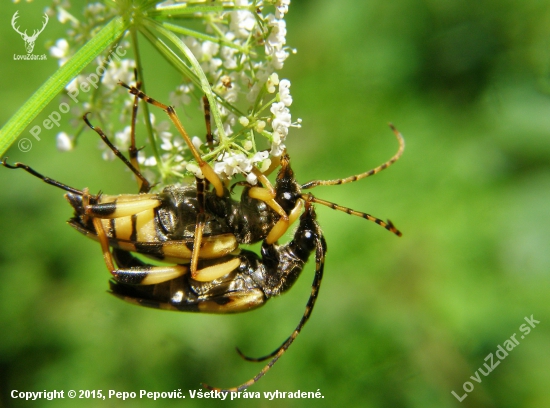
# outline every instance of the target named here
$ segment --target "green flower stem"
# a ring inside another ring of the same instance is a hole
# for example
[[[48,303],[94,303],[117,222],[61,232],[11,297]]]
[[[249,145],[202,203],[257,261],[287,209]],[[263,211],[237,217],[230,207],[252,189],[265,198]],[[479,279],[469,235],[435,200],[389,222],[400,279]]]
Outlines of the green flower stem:
[[[148,41],[161,53],[168,62],[184,75],[192,81],[194,85],[200,88],[200,81],[197,76],[187,64],[168,46],[165,42],[160,39],[152,32],[144,26],[139,26],[138,28],[141,34],[143,34]],[[144,22],[148,20],[143,20]]]
[[[192,69],[163,41],[145,26],[145,24],[138,27],[139,30],[171,65],[173,66],[185,76],[191,80],[196,87],[202,89],[202,85],[198,77]],[[245,115],[243,112],[220,96],[214,91],[212,90],[213,94],[216,96],[218,103],[222,105],[239,117]],[[153,24],[151,24],[152,29],[157,27]],[[149,21],[144,19],[143,22]],[[152,23],[156,23],[153,20]]]
[[[242,52],[247,51],[242,47],[226,39],[223,36],[219,37],[212,36],[174,24],[166,22],[163,22],[163,26],[171,31],[175,33],[194,37],[201,40],[209,41],[215,43],[220,44],[220,43],[228,47],[236,49]]]
[[[221,13],[225,11],[244,10],[248,10],[250,7],[241,6],[243,7],[235,6],[203,6],[197,5],[189,6],[186,4],[177,4],[157,8],[148,12],[148,16],[151,17],[161,16],[165,18],[175,18],[186,15],[193,15],[198,13],[202,14],[217,13]]]
[[[144,25],[151,26],[174,44],[184,55],[192,66],[195,75],[200,81],[199,85],[209,101],[211,109],[211,113],[218,131],[218,135],[220,139],[220,146],[227,146],[227,138],[224,131],[223,124],[217,103],[217,99],[214,94],[208,80],[199,63],[193,54],[180,38],[160,24],[151,20],[144,20]]]
[[[0,156],[1,158],[10,146],[23,131],[49,103],[54,97],[96,57],[111,44],[118,39],[130,24],[129,20],[122,17],[116,17],[104,27],[87,43],[64,65],[53,74],[27,101],[8,121],[0,131]]]

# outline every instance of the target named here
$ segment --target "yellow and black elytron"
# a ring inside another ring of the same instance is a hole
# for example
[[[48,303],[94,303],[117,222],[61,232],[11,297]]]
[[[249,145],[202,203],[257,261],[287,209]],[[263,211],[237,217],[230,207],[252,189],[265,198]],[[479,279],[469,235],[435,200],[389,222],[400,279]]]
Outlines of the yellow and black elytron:
[[[399,150],[389,161],[369,171],[346,178],[333,180],[316,180],[300,185],[296,181],[286,152],[280,159],[275,185],[268,180],[267,173],[252,169],[262,186],[253,186],[241,181],[244,186],[240,201],[233,200],[227,187],[195,148],[172,107],[163,104],[147,96],[136,86],[123,85],[134,97],[134,102],[129,160],[117,150],[100,128],[92,126],[85,114],[84,120],[135,174],[140,188],[139,194],[107,195],[91,195],[87,189],[79,190],[44,176],[22,163],[8,164],[5,158],[1,164],[10,169],[20,168],[48,183],[66,191],[66,197],[75,211],[68,223],[79,232],[100,243],[107,267],[113,278],[110,283],[111,293],[128,302],[138,305],[170,310],[213,313],[234,313],[248,311],[263,305],[269,298],[282,294],[295,283],[311,254],[315,252],[315,273],[311,293],[302,318],[294,331],[275,351],[261,358],[242,357],[250,361],[271,360],[255,377],[237,387],[224,389],[220,391],[241,391],[253,384],[267,372],[292,343],[307,321],[315,303],[322,279],[326,249],[325,239],[317,221],[313,204],[317,203],[373,221],[397,235],[402,235],[390,221],[385,222],[368,214],[356,211],[322,200],[301,191],[321,185],[334,185],[352,182],[375,174],[393,164],[403,154],[404,142],[401,134],[390,125],[399,142]],[[150,193],[151,185],[140,172],[135,145],[135,124],[139,98],[164,110],[173,122],[197,161],[204,177],[189,185],[169,185],[157,193]],[[298,225],[290,242],[280,245],[276,242],[298,218]],[[135,257],[132,252],[171,264],[164,266],[148,264]],[[208,105],[204,104],[208,144],[212,147]],[[240,247],[262,241],[261,255]]]

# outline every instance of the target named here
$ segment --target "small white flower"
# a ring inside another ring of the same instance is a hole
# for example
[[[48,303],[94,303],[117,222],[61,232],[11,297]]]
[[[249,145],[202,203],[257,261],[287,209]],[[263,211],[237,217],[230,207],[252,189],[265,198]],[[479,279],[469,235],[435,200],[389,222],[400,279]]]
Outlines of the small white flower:
[[[276,89],[276,87],[279,83],[279,78],[277,73],[274,73],[269,76],[267,81],[266,83],[267,91],[270,93],[275,93]]]
[[[291,119],[291,115],[289,109],[281,102],[274,102],[271,107],[271,112],[274,114],[274,118],[272,122],[273,133],[274,139],[276,136],[282,140],[285,138],[288,133],[288,129],[292,124]]]
[[[262,120],[261,120],[256,123],[255,129],[258,133],[262,133],[264,131],[266,124],[266,122]]]
[[[274,102],[270,109],[274,116],[271,124],[273,129],[272,138],[271,155],[275,157],[280,156],[285,148],[283,142],[288,134],[289,127],[293,126],[290,112],[283,102]]]
[[[224,153],[221,158],[218,158],[218,160],[214,165],[214,170],[217,174],[226,176],[231,179],[234,175],[241,173],[249,173],[252,169],[252,164],[250,160],[242,153]]]
[[[203,143],[201,139],[197,136],[194,136],[192,139],[192,143],[197,150],[199,150]]]
[[[289,87],[290,89],[290,81],[286,79],[283,79],[279,84],[279,93],[281,102],[285,104],[284,105],[288,107],[292,104],[292,96],[291,98]]]
[[[245,127],[249,125],[250,122],[248,118],[243,116],[242,115],[239,119],[239,123],[243,126]],[[247,150],[249,150],[248,148]]]
[[[220,68],[222,66],[223,62],[220,58],[212,58],[207,61],[202,63],[201,64],[201,68],[207,73],[211,74],[212,76],[216,76],[216,74]]]
[[[78,20],[64,9],[65,8],[59,7],[58,9],[58,13],[57,17],[59,22],[63,24],[69,21],[78,23]]]
[[[268,155],[267,151],[260,151],[262,152],[258,152],[252,157],[251,162],[254,163],[261,162],[267,159],[269,155]]]
[[[271,159],[268,158],[263,161],[261,166],[259,168],[260,172],[264,173],[264,172],[268,170],[271,165]]]
[[[102,156],[103,160],[108,161],[113,161],[115,158],[116,157],[113,152],[109,148],[105,149],[105,145],[103,141],[100,142],[99,147],[102,151],[103,149]]]
[[[112,90],[119,86],[118,83],[120,81],[127,83],[133,82],[134,76],[135,61],[130,59],[124,59],[119,62],[115,60],[112,60],[107,69],[103,77],[102,82],[106,87]]]
[[[286,35],[287,33],[285,20],[281,19],[277,19],[274,15],[270,14],[267,17],[268,26],[272,28],[272,30],[266,42],[266,52],[271,55],[273,49],[280,50],[286,43]]]
[[[82,75],[79,75],[72,80],[65,86],[65,90],[70,93],[73,94],[78,94],[79,92],[78,88],[82,80],[86,78]]]
[[[270,154],[270,156],[274,157],[278,157],[281,156],[286,147],[284,144],[272,144]]]
[[[233,70],[233,69],[237,68],[237,60],[235,54],[236,56],[237,51],[236,49],[231,47],[224,46],[221,48],[221,52],[220,54],[222,58],[224,67],[229,70]]]
[[[279,70],[283,68],[284,62],[287,58],[288,58],[289,54],[285,49],[275,51],[272,55],[273,59],[272,58],[271,62],[274,68]]]
[[[186,166],[186,170],[192,173],[198,178],[203,179],[204,177],[200,168],[197,164],[193,163],[188,163]]]
[[[290,3],[290,0],[278,0],[276,4],[275,3],[276,11],[276,18],[280,19],[284,18],[284,15],[288,12],[288,8]]]
[[[210,41],[204,41],[201,46],[201,60],[205,61],[207,60],[211,60],[214,56],[218,54],[220,46],[217,44]]]
[[[230,21],[229,30],[235,34],[239,38],[247,38],[254,29],[256,25],[256,21],[253,14],[247,10],[238,10],[230,12]],[[235,0],[235,6],[249,6],[248,0]]]
[[[170,132],[170,122],[166,121],[161,121],[156,126],[155,124],[154,129],[157,134],[160,138],[164,140],[171,139],[173,136],[172,132]]]
[[[223,129],[226,136],[230,136],[233,132],[232,126],[227,120],[223,122]],[[213,133],[215,136],[219,136],[219,129],[215,129]]]
[[[91,15],[98,15],[104,12],[105,12],[105,7],[103,4],[99,3],[92,3],[86,6],[86,12],[87,12]]]
[[[123,130],[115,133],[115,146],[120,150],[126,150],[129,148],[131,140],[131,126],[126,126]]]
[[[68,60],[69,48],[69,44],[66,39],[62,38],[57,40],[54,46],[50,47],[49,51],[51,56],[55,58],[59,59],[59,65],[61,66]]]
[[[187,36],[188,37],[183,37],[182,39],[185,44],[199,61],[202,59],[202,48],[201,44],[195,37]]]
[[[152,167],[157,165],[157,161],[155,157],[154,156],[146,157],[144,153],[141,150],[138,154],[138,163],[146,167]]]
[[[252,185],[256,185],[257,183],[257,176],[253,173],[249,173],[246,177],[246,181],[250,184]]]
[[[190,95],[194,89],[194,86],[191,84],[182,84],[176,88],[176,90],[170,93],[169,98],[170,104],[174,107],[178,107],[183,105],[187,105],[191,103],[191,99]]]
[[[143,162],[144,166],[155,166],[157,165],[157,161],[155,157],[153,156],[152,156],[148,158]]]
[[[238,101],[241,89],[237,82],[237,73],[234,72],[229,75],[225,75],[220,78],[219,81],[215,87],[216,92],[221,96],[227,101],[231,103],[234,103]]]
[[[64,132],[60,132],[59,134],[58,132],[56,139],[57,143],[56,143],[58,150],[63,151],[69,151],[73,149],[74,145],[73,138],[66,133]]]

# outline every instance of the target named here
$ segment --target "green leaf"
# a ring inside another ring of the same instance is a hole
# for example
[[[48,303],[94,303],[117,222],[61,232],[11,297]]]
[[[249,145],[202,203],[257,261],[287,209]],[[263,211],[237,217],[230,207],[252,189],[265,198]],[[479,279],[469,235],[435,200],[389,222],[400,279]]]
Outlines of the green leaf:
[[[22,132],[27,127],[55,96],[59,94],[70,81],[75,77],[97,56],[114,42],[121,37],[124,32],[130,25],[130,21],[122,17],[116,17],[109,23],[96,35],[87,43],[64,65],[57,70],[27,101],[10,119],[0,131],[0,157],[2,157],[9,147]]]

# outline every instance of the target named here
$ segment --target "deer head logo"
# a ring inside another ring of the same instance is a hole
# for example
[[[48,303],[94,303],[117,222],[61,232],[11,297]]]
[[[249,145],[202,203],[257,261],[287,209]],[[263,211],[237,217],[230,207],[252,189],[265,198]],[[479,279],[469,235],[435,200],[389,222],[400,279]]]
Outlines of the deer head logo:
[[[44,14],[45,20],[41,29],[39,30],[35,30],[31,36],[27,35],[27,29],[23,32],[19,31],[19,27],[16,27],[16,21],[18,17],[18,11],[16,11],[11,21],[13,29],[22,37],[25,42],[25,46],[28,54],[32,53],[36,40],[39,34],[43,31],[47,24],[49,20],[47,14]]]

